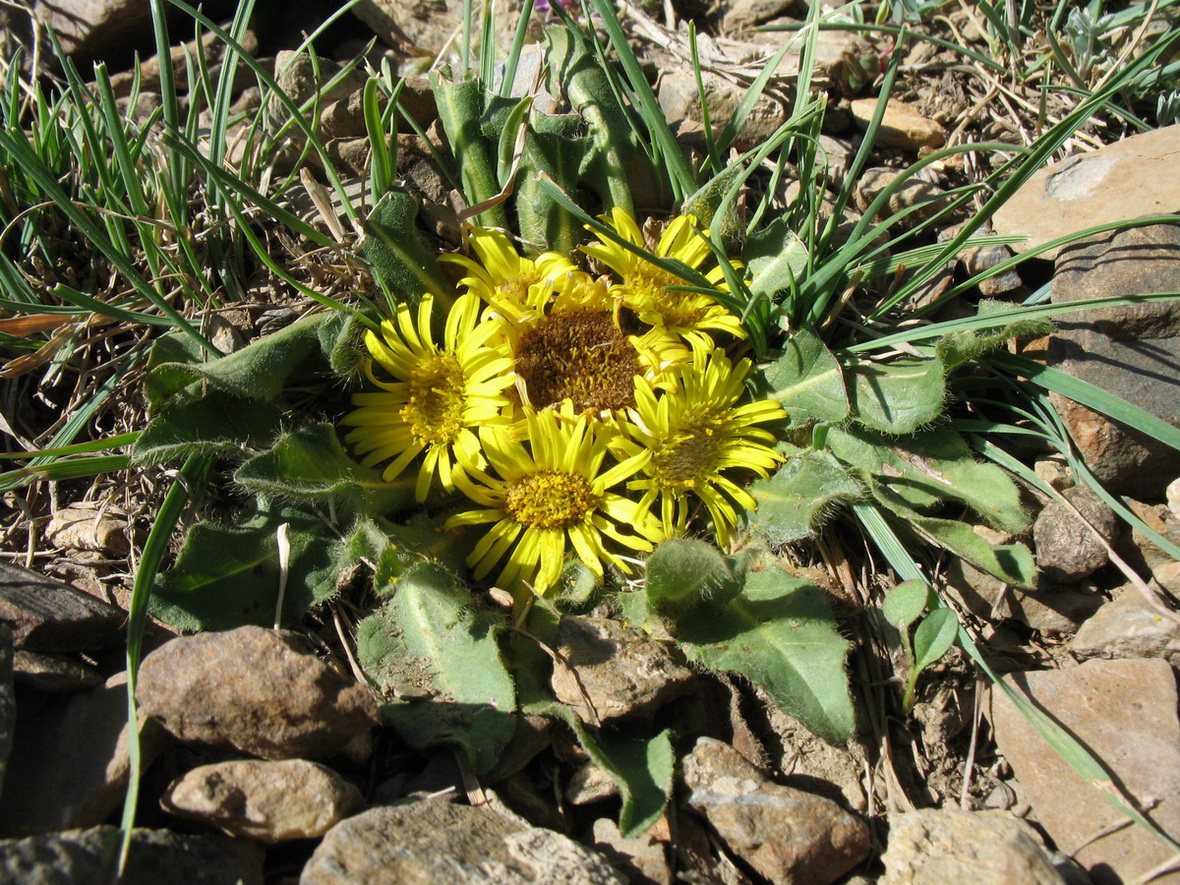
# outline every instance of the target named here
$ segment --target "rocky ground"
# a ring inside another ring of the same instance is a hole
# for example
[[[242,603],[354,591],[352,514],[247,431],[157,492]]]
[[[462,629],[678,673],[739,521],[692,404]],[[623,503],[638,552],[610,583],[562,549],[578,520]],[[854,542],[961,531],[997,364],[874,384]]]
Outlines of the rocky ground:
[[[848,747],[831,747],[761,700],[741,679],[706,676],[684,666],[675,649],[606,620],[569,618],[553,692],[619,723],[650,718],[695,737],[682,746],[675,800],[651,832],[634,840],[619,835],[617,787],[585,757],[563,725],[526,717],[493,775],[476,781],[453,757],[414,755],[382,724],[376,701],[352,663],[344,628],[329,615],[298,633],[254,628],[177,637],[153,627],[138,684],[143,781],[126,882],[642,882],[909,883],[1096,883],[1180,880],[1174,848],[1122,814],[1053,752],[1005,695],[976,678],[966,657],[951,655],[925,677],[911,717],[896,713],[895,674],[881,670],[855,604],[845,614],[858,645],[850,665],[865,696],[863,735]],[[38,524],[8,520],[0,575],[0,772],[0,882],[108,882],[128,776],[124,614],[136,521],[144,516],[55,499],[50,518]],[[999,672],[1095,754],[1153,824],[1180,840],[1180,733],[1175,666],[1180,662],[1180,565],[1074,480],[1060,459],[1031,450],[1027,461],[1070,502],[1044,505],[1032,534],[1043,582],[1037,593],[1020,593],[962,564],[950,564],[948,583]],[[1066,147],[1073,154],[1032,179],[994,220],[997,233],[1027,235],[1026,249],[1095,224],[1180,211],[1180,125],[1122,139],[1088,130]],[[1158,302],[1070,316],[1045,340],[1020,342],[1021,353],[1114,392],[1180,426],[1180,306]],[[920,44],[878,143],[878,161],[859,184],[862,210],[893,171],[931,146],[986,136],[1019,141],[1018,125],[986,107],[987,79]],[[1150,225],[1076,243],[986,282],[984,296],[1015,298],[1048,282],[1053,301],[1180,290],[1180,225]],[[1159,535],[1180,544],[1180,462],[1176,453],[1061,397],[1054,404],[1096,476]],[[320,55],[346,59],[374,35],[398,71],[441,48],[457,21],[455,8],[370,0],[325,35]],[[114,68],[148,37],[136,3],[80,0],[31,6],[63,33],[63,45],[81,61],[109,58]],[[847,163],[874,103],[848,86],[848,60],[881,50],[836,31],[824,36],[821,61],[834,95],[825,147]],[[634,36],[661,71],[660,102],[687,140],[699,126],[682,33],[633,9]],[[719,67],[740,68],[772,34],[752,34],[750,27],[793,12],[789,3],[736,3],[712,11],[706,50]],[[366,147],[355,88],[342,88],[322,114],[323,133],[342,169],[362,178]],[[304,1],[261,13],[251,44],[264,60],[288,49],[333,6]],[[440,206],[448,197],[409,136],[403,173]],[[934,298],[960,276],[1007,257],[1005,246],[963,255],[923,297]],[[758,108],[741,139],[755,144],[780,123],[784,106],[770,97]],[[898,199],[930,200],[972,169],[944,168]],[[711,73],[706,85],[719,115],[741,95],[733,80]],[[407,95],[429,120],[429,88],[412,84]],[[294,93],[316,87],[298,64],[285,85]],[[227,334],[253,336],[261,324],[261,310]]]

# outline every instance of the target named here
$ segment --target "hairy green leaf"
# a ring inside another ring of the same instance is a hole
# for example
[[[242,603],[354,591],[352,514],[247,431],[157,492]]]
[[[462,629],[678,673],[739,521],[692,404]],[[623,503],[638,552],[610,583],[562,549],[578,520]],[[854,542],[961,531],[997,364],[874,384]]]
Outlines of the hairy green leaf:
[[[808,257],[806,244],[791,230],[784,219],[778,218],[748,239],[741,258],[753,276],[749,284],[750,293],[757,298],[774,298],[778,293],[791,287],[806,269]]]
[[[931,590],[924,581],[910,580],[898,584],[886,594],[881,607],[882,613],[888,623],[899,630],[905,631],[920,617],[931,601]]]
[[[268,451],[249,460],[238,469],[234,480],[253,493],[278,500],[305,502],[332,502],[368,516],[378,516],[401,512],[413,504],[415,476],[411,474],[391,482],[383,481],[380,471],[361,466],[344,451],[333,425],[322,423],[302,428],[284,436]]]
[[[297,508],[269,506],[261,503],[257,513],[239,525],[229,526],[200,521],[189,530],[174,567],[157,578],[150,602],[151,614],[178,631],[224,630],[247,624],[267,626],[274,624],[280,581],[278,530],[282,524],[289,524],[290,562],[281,620],[284,624],[297,620],[308,608],[336,593],[336,578],[342,567],[339,543],[329,536],[320,518]]]
[[[941,360],[904,358],[889,363],[859,362],[847,368],[852,419],[875,430],[895,434],[909,434],[942,416],[946,392],[945,373]]]
[[[281,412],[271,404],[243,398],[217,390],[209,390],[203,397],[169,406],[155,416],[140,433],[132,449],[132,463],[138,466],[157,464],[185,458],[191,455],[204,455],[241,460],[272,442],[280,430]]]
[[[424,245],[415,225],[418,203],[404,188],[393,187],[383,196],[365,221],[365,236],[360,251],[372,267],[374,275],[399,301],[416,304],[425,293],[432,293],[440,306],[448,306],[453,299],[453,291],[443,274],[433,253]]]
[[[658,545],[647,559],[645,588],[648,599],[655,610],[664,614],[681,613],[712,605],[724,604],[741,590],[741,575],[735,573],[732,561],[713,545],[701,540],[684,538],[672,538]]]
[[[764,376],[770,390],[769,396],[781,402],[787,411],[791,425],[799,425],[815,420],[834,423],[843,422],[849,413],[849,401],[842,368],[817,333],[807,328],[800,328],[784,344],[782,357],[765,371]]]
[[[804,722],[814,733],[833,743],[848,741],[854,729],[854,716],[844,663],[850,644],[838,634],[833,616],[822,589],[773,565],[761,572],[748,572],[743,592],[720,612],[710,611],[707,617],[678,619],[670,628],[690,659],[715,670],[739,672],[767,691],[782,709]]]
[[[161,352],[149,360],[150,369],[145,382],[145,390],[151,412],[155,412],[192,385],[202,382],[213,388],[244,398],[268,402],[277,398],[285,386],[294,378],[309,377],[323,368],[318,337],[320,328],[332,315],[325,313],[307,315],[275,333],[257,340],[235,353],[205,362],[191,360],[192,349],[183,347],[171,336],[161,339],[154,348]],[[201,390],[188,390],[185,398],[201,396]]]
[[[1045,319],[1030,319],[1006,322],[994,328],[962,330],[953,331],[942,337],[936,345],[936,354],[948,371],[1004,345],[1010,339],[1016,337],[1036,337],[1048,335],[1053,329],[1053,324]],[[978,306],[977,317],[984,318],[991,314],[1009,313],[1013,307],[1011,303],[993,300],[981,300]]]
[[[916,629],[913,640],[914,656],[914,670],[922,671],[934,663],[946,653],[954,643],[958,632],[958,622],[954,612],[946,608],[940,608],[931,612]]]
[[[835,507],[862,498],[865,492],[861,484],[828,451],[804,451],[792,457],[769,478],[757,480],[748,487],[757,505],[757,512],[751,515],[751,530],[775,544],[791,543],[811,536]]]
[[[368,677],[376,682],[387,700],[382,713],[411,747],[422,750],[446,745],[464,753],[476,774],[489,772],[515,731],[515,685],[501,657],[498,640],[505,623],[501,615],[473,610],[469,591],[458,584],[453,576],[438,564],[423,562],[396,578],[394,595],[378,612],[362,621],[357,630],[357,656]]]

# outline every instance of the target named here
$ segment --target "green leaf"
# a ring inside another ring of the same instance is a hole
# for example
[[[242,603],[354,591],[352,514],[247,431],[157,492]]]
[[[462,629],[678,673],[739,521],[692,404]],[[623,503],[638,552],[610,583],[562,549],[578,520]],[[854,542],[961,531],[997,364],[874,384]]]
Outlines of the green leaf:
[[[909,434],[942,416],[946,394],[945,371],[939,359],[914,359],[904,358],[888,363],[860,362],[848,367],[851,416],[854,420],[875,430],[895,434]]]
[[[236,473],[235,480],[252,493],[279,500],[299,502],[333,502],[368,516],[386,515],[403,511],[414,503],[414,475],[391,482],[383,481],[380,471],[361,466],[344,451],[333,425],[322,423],[299,429],[284,436],[268,451],[246,462]]]
[[[178,347],[178,342],[170,337],[161,340],[156,346],[161,352],[152,356],[145,386],[150,411],[155,412],[195,382],[206,382],[209,386],[240,397],[268,402],[277,398],[285,386],[302,372],[309,376],[322,368],[319,353],[318,331],[331,315],[325,312],[306,316],[275,333],[257,340],[235,353],[203,363],[191,361],[191,349]],[[193,390],[186,393],[189,398],[200,396],[203,391]]]
[[[141,432],[132,449],[132,463],[138,467],[186,458],[191,455],[205,455],[240,460],[271,443],[280,430],[282,413],[273,405],[243,398],[212,389],[201,398],[172,405],[155,416]]]
[[[748,286],[753,296],[774,299],[779,292],[789,289],[807,268],[808,254],[806,245],[788,226],[784,219],[778,218],[748,240],[742,254],[742,260],[753,276]]]
[[[1034,559],[1028,547],[1022,543],[1002,544],[993,544],[976,534],[970,524],[962,521],[903,514],[912,525],[924,532],[946,550],[1005,582],[1022,589],[1035,590],[1037,586],[1037,572]]]
[[[959,626],[955,613],[948,608],[938,608],[931,612],[922,622],[915,631],[913,645],[915,658],[914,669],[920,672],[934,663],[944,655],[955,642]]]
[[[622,805],[618,827],[624,838],[634,838],[643,834],[661,818],[671,795],[676,758],[668,729],[647,740],[611,736],[601,733],[596,735],[567,707],[555,704],[547,711],[556,714],[574,730],[580,744],[592,761],[604,771],[619,788]]]
[[[897,513],[899,503],[919,513],[929,513],[943,502],[958,501],[974,510],[995,528],[1017,534],[1027,529],[1030,519],[1021,502],[1019,490],[1007,472],[993,464],[977,462],[967,444],[959,434],[948,427],[939,427],[895,441],[882,434],[852,427],[831,429],[827,442],[834,455],[847,466],[863,470],[874,478],[873,494]]]
[[[575,137],[582,121],[575,115],[535,115],[537,128],[529,133],[516,181],[515,202],[522,240],[545,249],[569,255],[583,238],[581,223],[554,200],[540,185],[543,174],[567,192],[573,193],[579,180],[579,172],[591,144],[586,137]]]
[[[403,188],[393,187],[383,196],[364,222],[365,237],[360,249],[380,283],[400,300],[415,305],[426,292],[432,293],[440,307],[449,306],[453,299],[453,291],[443,274],[433,253],[425,247],[415,225],[419,203]]]
[[[931,590],[924,581],[911,580],[902,582],[889,591],[882,602],[881,611],[887,622],[892,626],[903,632],[920,617],[931,602]]]
[[[942,337],[936,345],[936,354],[948,371],[998,348],[1014,337],[1041,337],[1050,334],[1054,328],[1052,323],[1045,319],[1028,319],[1007,322],[996,327],[955,330]],[[1006,314],[1012,310],[1012,303],[993,300],[983,300],[979,302],[977,314],[980,319],[992,314]]]
[[[763,571],[747,574],[744,590],[721,612],[710,611],[707,617],[678,619],[672,629],[690,659],[715,670],[736,671],[766,690],[782,709],[804,722],[813,732],[835,745],[849,740],[856,725],[844,663],[850,644],[840,636],[824,593],[819,587],[773,566]]]
[[[357,632],[357,656],[367,675],[378,684],[389,702],[382,707],[385,717],[411,747],[421,750],[445,745],[464,753],[476,774],[485,774],[493,767],[515,730],[516,695],[513,681],[501,658],[498,640],[505,623],[503,616],[473,610],[471,596],[442,566],[428,562],[417,565],[397,578],[394,595],[377,613],[360,622]]]
[[[281,622],[293,623],[310,607],[336,593],[336,577],[341,569],[338,542],[328,536],[321,518],[294,508],[260,505],[259,511],[240,525],[227,526],[205,521],[190,528],[174,567],[157,578],[150,603],[151,614],[179,631],[224,630],[247,624],[270,626],[274,623],[280,580],[278,530],[284,522],[290,526],[290,562]]]
[[[859,499],[866,494],[861,484],[828,451],[805,451],[792,457],[769,478],[754,481],[748,488],[757,505],[756,514],[751,515],[751,530],[775,544],[791,543],[811,536],[837,506]]]
[[[645,590],[652,607],[662,614],[684,613],[711,604],[722,604],[733,598],[741,589],[741,577],[735,573],[731,560],[713,545],[701,540],[674,537],[659,544],[647,559]]]
[[[473,207],[494,197],[500,190],[496,172],[494,142],[483,132],[483,119],[488,104],[495,96],[486,90],[477,79],[469,78],[453,83],[438,74],[431,78],[439,120],[460,171],[464,195],[469,206]],[[503,207],[497,204],[478,214],[475,219],[479,224],[489,227],[506,227],[508,223]]]
[[[799,425],[815,420],[833,423],[843,422],[849,413],[849,400],[841,367],[836,359],[813,330],[801,327],[784,344],[782,357],[765,371],[765,380],[770,389],[769,397],[780,401],[787,411],[791,425]]]

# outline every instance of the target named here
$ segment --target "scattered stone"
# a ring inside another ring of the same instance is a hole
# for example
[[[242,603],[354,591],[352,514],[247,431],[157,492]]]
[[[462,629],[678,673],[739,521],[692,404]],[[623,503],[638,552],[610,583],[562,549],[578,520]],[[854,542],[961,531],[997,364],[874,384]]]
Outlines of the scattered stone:
[[[944,192],[935,185],[923,179],[911,176],[898,186],[890,195],[885,205],[877,214],[877,218],[883,218],[911,209],[906,218],[906,223],[915,223],[933,216],[945,203]],[[901,171],[890,167],[876,167],[865,170],[858,180],[854,195],[857,206],[863,213],[888,188],[894,185],[901,176]]]
[[[700,737],[691,753],[682,760],[682,777],[689,792],[683,803],[704,817],[730,851],[771,881],[785,885],[828,885],[868,856],[870,847],[868,825],[827,798],[770,782],[729,745],[711,738]]]
[[[1168,485],[1165,492],[1167,504],[1174,517],[1180,522],[1180,476]]]
[[[1162,536],[1173,544],[1180,545],[1180,519],[1173,515],[1171,509],[1165,504],[1153,505],[1130,499],[1123,499],[1131,510],[1149,529]],[[1137,526],[1133,526],[1132,539],[1147,566],[1155,572],[1160,566],[1175,563],[1176,559],[1169,553],[1161,548]]]
[[[1037,477],[1059,492],[1071,487],[1076,483],[1071,469],[1063,456],[1058,454],[1054,454],[1036,460],[1034,464],[1034,471]]]
[[[0,795],[3,786],[8,758],[12,747],[16,713],[13,679],[13,662],[14,654],[11,629],[6,625],[0,623]]]
[[[966,271],[971,276],[988,271],[1011,258],[1013,253],[1007,246],[999,245],[973,247],[965,250],[959,255]],[[998,298],[1021,289],[1023,282],[1018,272],[1014,269],[1009,269],[1003,272],[986,277],[977,284],[981,294],[988,298]]]
[[[633,838],[626,838],[622,836],[615,821],[609,818],[600,818],[593,823],[591,836],[593,847],[605,857],[613,866],[626,874],[630,880],[659,885],[671,885],[676,880],[668,863],[666,842],[649,833]]]
[[[197,39],[191,40],[182,45],[174,45],[170,51],[170,61],[176,90],[182,94],[188,90],[188,73],[192,67],[189,60],[202,56],[212,82],[219,77],[227,46],[213,32],[202,34],[199,47]],[[138,72],[130,70],[113,72],[110,77],[112,90],[117,98],[129,97],[137,81],[140,92],[159,93],[161,88],[160,59],[158,55],[153,55],[140,63]],[[253,30],[246,30],[239,43],[249,55],[254,56],[258,50],[258,38]],[[242,89],[247,81],[244,77],[238,77],[235,81],[237,89]],[[239,71],[249,70],[244,62],[239,62]]]
[[[170,785],[161,801],[163,807],[174,814],[200,820],[222,829],[230,835],[251,838],[267,843],[320,837],[342,819],[364,805],[364,798],[356,787],[325,766],[302,760],[269,761],[237,760],[201,766],[190,771]]]
[[[1098,658],[1114,659],[1141,658],[1163,658],[1174,666],[1180,666],[1180,624],[1158,611],[1135,588],[1128,586],[1118,591],[1113,599],[1105,604],[1084,623],[1070,642],[1070,650],[1081,659]]]
[[[1062,583],[1075,582],[1087,577],[1110,562],[1107,547],[1094,534],[1090,525],[1110,544],[1115,541],[1119,523],[1112,509],[1089,486],[1077,486],[1064,492],[1063,497],[1068,504],[1053,499],[1042,509],[1034,524],[1033,532],[1038,570],[1050,580]],[[1081,520],[1074,509],[1082,515]]]
[[[750,30],[772,19],[789,14],[795,4],[794,0],[736,0],[727,5],[721,19],[720,31],[726,34]]]
[[[218,835],[202,836],[181,835],[162,830],[136,829],[132,834],[127,866],[119,881],[131,885],[162,883],[173,885],[262,885],[265,856],[262,846]],[[65,885],[114,882],[122,835],[116,826],[101,826],[89,829],[79,829],[16,840],[0,840],[0,882],[45,885]]]
[[[113,647],[123,642],[126,623],[126,613],[67,584],[47,578],[37,572],[0,561],[0,620],[12,624],[14,647],[31,651],[66,652]]]
[[[136,0],[35,0],[31,10],[34,21],[55,31],[65,52],[74,60],[80,70],[85,70],[89,63],[103,56],[109,57],[150,38],[151,32],[150,5]]]
[[[888,846],[882,858],[886,871],[878,885],[943,885],[949,881],[959,885],[1064,885],[1064,880],[1031,826],[1007,812],[999,811],[970,812],[951,808],[919,810],[889,815]]]
[[[198,634],[174,639],[145,657],[141,667],[137,694],[142,711],[157,718],[179,740],[245,752],[265,759],[324,758],[341,750],[350,741],[380,723],[378,706],[367,688],[317,656],[297,633],[245,626],[227,632]]]
[[[1143,408],[1175,426],[1180,426],[1180,375],[1170,368],[1180,364],[1180,302],[1152,302],[1059,316],[1047,350],[1048,364],[1074,377],[1096,385]],[[1061,252],[1052,284],[1052,300],[1059,305],[1088,298],[1180,291],[1180,225],[1157,225],[1121,231],[1082,241]],[[1166,485],[1180,473],[1180,453],[1136,429],[1115,423],[1053,392],[1051,399],[1096,477],[1110,491],[1158,501]]]
[[[701,93],[693,73],[673,72],[660,78],[658,97],[661,109],[669,123],[687,143],[704,144],[704,132],[701,117]],[[739,129],[733,145],[739,150],[745,150],[766,140],[784,123],[790,113],[790,105],[785,95],[778,91],[767,90],[760,95]],[[747,94],[748,88],[716,73],[703,71],[701,83],[704,89],[704,99],[709,111],[710,124],[718,131],[727,125]]]
[[[667,703],[692,691],[697,679],[672,643],[654,639],[642,630],[613,620],[566,615],[561,620],[556,648],[559,663],[554,667],[551,685],[558,700],[570,706],[583,721],[593,725],[627,716],[648,715]]]
[[[125,517],[108,509],[100,509],[79,504],[66,507],[53,514],[45,530],[45,539],[52,545],[63,550],[85,550],[101,552],[109,556],[121,556],[126,554],[129,548],[127,533],[128,524]]]
[[[965,607],[978,616],[986,619],[1013,618],[1043,633],[1054,634],[1071,634],[1107,600],[1094,589],[1083,584],[1061,587],[1043,586],[1034,594],[1011,587],[997,578],[960,559],[950,561],[947,569],[948,591]]]
[[[602,857],[556,832],[533,828],[488,808],[454,804],[441,799],[430,799],[376,807],[344,820],[329,831],[303,869],[299,885],[383,885],[390,882],[412,882],[416,885],[452,885],[456,882],[492,885],[520,885],[543,882],[554,885],[615,885],[626,881]]]
[[[865,812],[868,802],[860,777],[865,765],[864,757],[858,758],[848,748],[834,746],[818,737],[798,719],[784,712],[772,698],[759,688],[753,690],[759,702],[759,707],[779,743],[775,750],[778,757],[775,767],[783,773],[783,783],[825,796],[857,812]],[[758,762],[746,756],[747,761]],[[733,746],[738,749],[736,740]]]
[[[571,776],[566,792],[566,798],[572,804],[577,806],[589,804],[617,796],[619,792],[618,785],[603,769],[589,761]]]
[[[897,100],[889,99],[880,127],[877,133],[875,144],[880,148],[890,147],[916,152],[924,148],[939,148],[946,142],[946,132],[940,124],[924,116],[913,107]],[[874,97],[851,101],[851,111],[854,121],[863,130],[867,128],[875,113],[877,101]]]
[[[1025,251],[1066,235],[1100,225],[1151,215],[1165,215],[1180,211],[1180,181],[1174,173],[1175,158],[1180,149],[1180,125],[1172,125],[1134,136],[1092,152],[1074,156],[1039,171],[1027,182],[995,214],[993,223],[997,233],[1004,236],[1026,235],[1029,239],[1013,247],[1019,251]],[[1060,248],[1042,253],[1042,257],[1050,259],[1057,257]]]
[[[122,801],[129,773],[126,673],[111,677],[103,686],[88,692],[53,699],[40,710],[18,717],[3,792],[0,796],[0,833],[15,836],[33,835],[58,830],[92,826],[104,822]],[[141,761],[145,769],[164,746],[163,732],[141,712],[139,720]]]
[[[1067,669],[1013,674],[1004,679],[1067,730],[1100,759],[1123,790],[1173,839],[1180,837],[1180,722],[1177,718],[1176,674],[1163,660],[1094,660]],[[992,722],[998,746],[1020,782],[1038,820],[1060,850],[1075,857],[1098,885],[1132,880],[1172,857],[1174,852],[1144,829],[1129,824],[1097,787],[1081,778],[1040,735],[1002,691],[992,692]]]
[[[19,683],[48,693],[65,694],[89,690],[101,685],[104,680],[96,670],[63,654],[31,652],[19,649],[14,655],[13,664],[14,679]]]

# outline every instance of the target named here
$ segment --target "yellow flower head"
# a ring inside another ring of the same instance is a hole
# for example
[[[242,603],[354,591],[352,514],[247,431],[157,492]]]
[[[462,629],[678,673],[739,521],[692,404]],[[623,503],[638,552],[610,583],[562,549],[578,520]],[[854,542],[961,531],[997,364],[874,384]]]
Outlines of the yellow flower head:
[[[650,551],[663,537],[659,524],[651,515],[636,519],[634,502],[610,490],[634,474],[650,456],[644,451],[603,469],[608,455],[606,442],[597,435],[585,416],[576,416],[568,405],[561,410],[526,410],[527,439],[518,443],[504,427],[481,427],[480,436],[491,468],[489,472],[475,471],[457,480],[462,491],[482,508],[459,513],[447,520],[445,528],[492,523],[492,527],[477,544],[468,560],[477,579],[485,577],[499,561],[505,560],[496,584],[522,598],[528,585],[540,596],[559,581],[567,552],[571,551],[600,578],[607,564],[627,570],[625,563],[607,549],[607,540],[634,551]]]
[[[682,366],[680,390],[657,397],[656,392],[641,379],[636,386],[637,407],[631,412],[633,438],[653,455],[643,470],[645,477],[629,482],[627,488],[644,493],[637,509],[646,513],[658,499],[663,529],[669,535],[684,533],[692,497],[702,500],[710,515],[719,546],[728,547],[731,530],[739,521],[735,506],[750,512],[757,507],[751,495],[722,473],[735,467],[750,470],[764,477],[783,459],[765,444],[774,442],[772,434],[754,425],[786,417],[781,405],[771,399],[738,405],[745,392],[744,381],[752,365],[745,359],[733,365],[719,348],[709,353],[694,349],[692,362]]]
[[[553,408],[570,399],[574,412],[597,416],[634,406],[634,378],[644,376],[657,387],[665,383],[668,367],[682,359],[678,354],[669,354],[643,337],[632,335],[621,327],[617,301],[612,298],[605,283],[586,274],[567,274],[555,282],[551,297],[523,306],[511,316],[504,315],[497,319],[513,356],[520,402],[536,409]]]
[[[611,289],[631,311],[658,336],[682,339],[694,348],[713,349],[714,343],[709,331],[725,332],[739,338],[745,335],[739,320],[710,295],[673,288],[689,285],[686,281],[612,241],[602,240],[581,248],[618,274],[622,282]],[[707,239],[695,228],[696,220],[690,215],[676,217],[666,227],[654,250],[655,257],[677,259],[691,269],[699,270],[711,254]],[[606,220],[621,237],[639,248],[646,248],[644,236],[631,216],[616,207]],[[714,287],[724,291],[724,275],[720,267],[715,267],[703,275]]]
[[[469,273],[459,283],[477,295],[496,312],[514,314],[522,306],[547,299],[555,281],[572,272],[581,273],[567,257],[551,252],[546,252],[533,259],[521,256],[504,233],[492,229],[474,228],[467,239],[480,262],[461,255],[443,255],[440,260],[456,263]]]
[[[393,458],[382,474],[387,482],[399,476],[413,459],[424,453],[416,484],[416,500],[424,501],[435,475],[445,490],[453,491],[458,476],[485,463],[474,428],[498,421],[509,402],[503,391],[514,383],[511,358],[501,349],[487,343],[495,329],[486,324],[477,325],[481,302],[473,293],[460,296],[446,316],[443,347],[434,344],[431,328],[432,297],[428,294],[422,297],[416,312],[410,305],[400,304],[395,320],[382,322],[380,335],[368,331],[365,342],[372,359],[365,365],[369,379],[381,391],[356,393],[352,399],[356,408],[342,422],[355,428],[344,437],[368,467]],[[373,361],[394,380],[381,380],[373,371]]]

